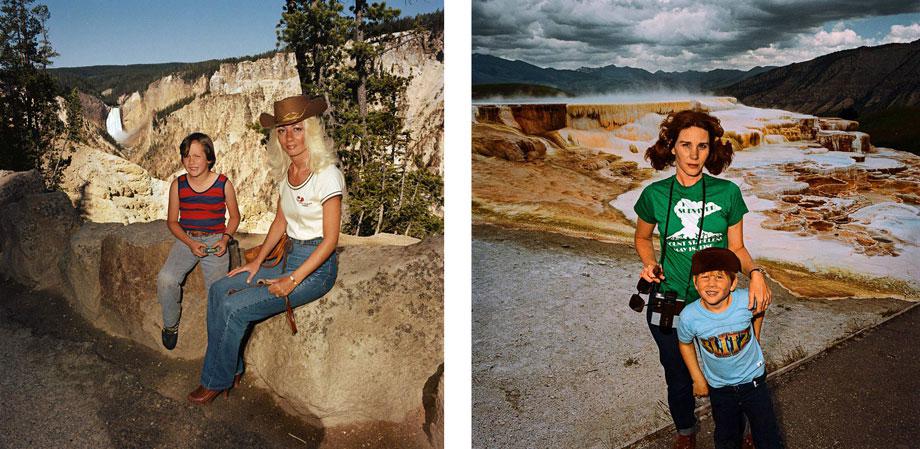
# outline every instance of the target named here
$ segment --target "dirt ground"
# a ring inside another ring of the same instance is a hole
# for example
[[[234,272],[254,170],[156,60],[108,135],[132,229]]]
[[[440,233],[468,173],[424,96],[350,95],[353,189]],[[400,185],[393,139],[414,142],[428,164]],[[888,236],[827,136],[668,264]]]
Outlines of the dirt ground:
[[[232,390],[228,399],[220,396],[207,406],[193,406],[186,401],[186,394],[197,386],[202,362],[169,359],[127,340],[112,337],[92,327],[74,312],[63,299],[43,293],[30,292],[12,282],[0,281],[0,366],[0,397],[4,406],[0,415],[0,448],[223,448],[388,448],[401,446],[403,428],[387,423],[375,423],[347,428],[326,428],[310,425],[280,409],[267,392],[253,386],[254,379],[243,378],[242,385]]]
[[[473,448],[577,447],[582,448],[618,448],[629,444],[670,423],[665,400],[665,385],[654,343],[642,316],[627,308],[628,296],[633,293],[641,265],[630,246],[528,231],[510,230],[493,226],[474,226],[472,248],[472,376]],[[774,370],[827,348],[840,339],[904,309],[909,303],[892,299],[852,300],[797,299],[773,282],[774,299],[763,328],[763,341],[768,367]]]

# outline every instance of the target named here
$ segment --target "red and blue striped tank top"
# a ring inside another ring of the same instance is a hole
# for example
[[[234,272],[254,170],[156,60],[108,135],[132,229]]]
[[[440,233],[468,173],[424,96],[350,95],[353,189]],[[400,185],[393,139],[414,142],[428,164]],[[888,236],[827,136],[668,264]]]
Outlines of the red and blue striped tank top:
[[[197,192],[188,184],[187,174],[182,174],[178,179],[179,211],[179,224],[185,231],[203,231],[215,233],[225,233],[225,214],[226,210],[224,189],[227,181],[226,175],[220,174],[215,182],[205,192]]]

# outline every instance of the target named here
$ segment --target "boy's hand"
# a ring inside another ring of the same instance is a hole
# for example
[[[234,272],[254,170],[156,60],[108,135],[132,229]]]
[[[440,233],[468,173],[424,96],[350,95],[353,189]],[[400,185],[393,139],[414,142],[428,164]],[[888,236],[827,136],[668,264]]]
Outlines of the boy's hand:
[[[227,243],[228,238],[226,236],[223,238],[214,245],[214,247],[217,251],[213,254],[218,257],[219,257],[223,255],[226,251]]]
[[[207,245],[196,241],[193,241],[192,245],[188,245],[191,251],[195,256],[200,257],[205,257],[208,255],[204,252],[207,248]]]
[[[696,380],[693,384],[693,395],[696,397],[705,397],[709,395],[708,384],[705,382],[696,382]]]

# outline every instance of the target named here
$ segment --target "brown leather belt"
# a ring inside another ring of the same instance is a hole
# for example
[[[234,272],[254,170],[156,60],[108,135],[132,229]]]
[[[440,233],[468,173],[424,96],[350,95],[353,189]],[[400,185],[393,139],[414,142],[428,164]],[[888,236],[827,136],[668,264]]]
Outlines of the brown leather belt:
[[[195,237],[210,236],[208,235],[218,234],[220,233],[215,232],[205,231],[191,230],[187,230],[186,233],[191,236]]]
[[[297,328],[292,309],[290,301],[288,295],[284,296],[286,310],[285,311],[287,320],[290,326],[292,331],[292,335],[295,335],[297,332]]]

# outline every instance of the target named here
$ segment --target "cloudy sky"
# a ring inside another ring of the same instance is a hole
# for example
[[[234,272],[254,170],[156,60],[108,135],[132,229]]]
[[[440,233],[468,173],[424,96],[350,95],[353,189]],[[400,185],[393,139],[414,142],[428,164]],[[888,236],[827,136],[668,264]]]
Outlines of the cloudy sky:
[[[755,66],[771,65],[780,66],[807,60],[839,50],[895,42],[909,42],[920,39],[920,0],[826,0],[808,1],[786,0],[500,0],[472,0],[472,52],[525,61],[538,66],[569,69],[610,65],[638,67],[651,71],[711,70],[717,68],[749,69]]]

